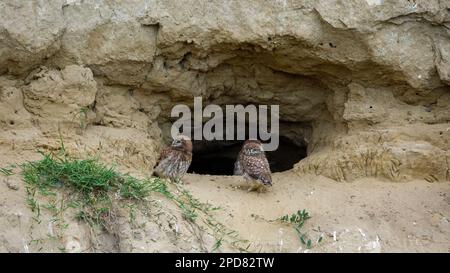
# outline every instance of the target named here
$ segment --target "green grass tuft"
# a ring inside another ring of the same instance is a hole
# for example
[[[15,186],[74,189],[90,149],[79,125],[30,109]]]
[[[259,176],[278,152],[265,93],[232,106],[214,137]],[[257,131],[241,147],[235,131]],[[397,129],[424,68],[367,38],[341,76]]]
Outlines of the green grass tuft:
[[[81,194],[86,202],[93,202],[105,197],[109,192],[118,191],[121,197],[129,199],[142,199],[148,195],[149,190],[144,182],[128,175],[124,175],[117,172],[112,167],[108,167],[100,163],[93,159],[78,160],[58,157],[51,154],[44,154],[42,160],[35,162],[29,162],[22,165],[22,173],[24,180],[28,185],[38,189],[41,193],[45,195],[49,194],[51,189],[65,187],[69,187],[79,194]]]
[[[29,162],[21,165],[23,178],[27,186],[27,203],[33,211],[40,213],[39,206],[35,198],[36,191],[45,196],[56,196],[55,190],[63,187],[71,190],[71,201],[68,206],[73,208],[75,207],[81,209],[77,214],[77,218],[82,219],[91,224],[99,224],[105,227],[105,222],[111,215],[111,196],[118,192],[120,198],[134,200],[143,200],[148,194],[150,189],[145,182],[132,177],[126,174],[122,174],[116,171],[112,167],[108,167],[98,162],[94,159],[85,159],[83,160],[71,159],[66,156],[60,156],[52,154],[43,154],[43,159],[35,162]],[[46,208],[55,208],[54,204],[48,204]],[[53,209],[56,215],[56,209]]]
[[[211,212],[220,209],[207,203],[202,203],[180,185],[175,183],[167,183],[164,179],[158,178],[137,179],[128,174],[120,173],[113,168],[100,163],[95,159],[74,159],[67,156],[64,145],[61,140],[61,152],[57,154],[51,153],[41,153],[43,157],[40,161],[28,162],[21,165],[21,173],[26,184],[27,204],[35,214],[34,220],[40,223],[41,208],[44,208],[51,212],[58,227],[63,228],[67,227],[63,219],[61,212],[69,208],[74,209],[76,218],[87,223],[92,227],[96,226],[110,231],[111,224],[115,217],[114,200],[127,200],[133,202],[124,202],[124,207],[129,208],[130,221],[134,221],[136,214],[136,208],[137,202],[147,200],[151,193],[160,194],[177,205],[183,218],[194,225],[199,218],[211,229],[214,236],[219,238],[214,246],[213,251],[221,247],[225,241],[231,241],[231,245],[242,251],[247,251],[249,247],[243,248],[240,244],[248,242],[239,238],[237,232],[229,230],[212,216]],[[40,204],[36,198],[37,194],[47,197],[48,204]],[[142,207],[146,207],[147,202],[141,202]]]

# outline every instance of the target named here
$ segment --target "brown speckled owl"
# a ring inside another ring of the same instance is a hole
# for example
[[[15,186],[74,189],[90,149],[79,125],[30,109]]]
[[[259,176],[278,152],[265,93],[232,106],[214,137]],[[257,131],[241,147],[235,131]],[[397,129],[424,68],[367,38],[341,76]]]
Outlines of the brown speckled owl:
[[[187,136],[181,135],[174,139],[170,146],[164,148],[161,152],[158,163],[154,171],[154,174],[159,177],[168,178],[174,181],[179,180],[187,171],[191,163],[192,159],[192,142]]]
[[[249,140],[245,141],[235,164],[234,175],[242,175],[247,181],[251,183],[248,191],[258,190],[258,192],[267,190],[265,188],[272,186],[271,172],[269,164],[264,152],[261,142],[257,140]]]

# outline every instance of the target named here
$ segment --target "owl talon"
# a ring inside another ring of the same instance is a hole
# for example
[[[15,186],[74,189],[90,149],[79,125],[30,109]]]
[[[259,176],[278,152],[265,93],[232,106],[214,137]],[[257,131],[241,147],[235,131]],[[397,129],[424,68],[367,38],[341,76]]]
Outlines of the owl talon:
[[[176,179],[173,181],[177,184],[182,185],[184,184],[182,180],[180,179]]]
[[[258,189],[258,193],[263,193],[267,192],[267,187],[263,186],[260,186]]]

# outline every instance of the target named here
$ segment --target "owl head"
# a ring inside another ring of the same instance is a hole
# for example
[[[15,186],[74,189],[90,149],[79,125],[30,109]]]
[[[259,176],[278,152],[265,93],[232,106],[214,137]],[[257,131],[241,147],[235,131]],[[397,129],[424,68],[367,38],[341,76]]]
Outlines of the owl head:
[[[249,139],[244,142],[243,148],[243,152],[247,155],[252,156],[256,156],[261,154],[265,152],[264,151],[262,145],[260,141],[255,139]]]
[[[192,152],[193,146],[191,140],[188,136],[182,135],[177,135],[173,140],[171,146],[174,149],[182,151],[191,152]]]

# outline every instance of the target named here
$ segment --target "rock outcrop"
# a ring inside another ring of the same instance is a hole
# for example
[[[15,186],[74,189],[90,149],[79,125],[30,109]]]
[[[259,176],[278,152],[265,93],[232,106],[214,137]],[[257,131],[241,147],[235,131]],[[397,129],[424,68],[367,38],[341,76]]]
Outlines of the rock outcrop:
[[[155,163],[157,152],[170,124],[170,108],[177,103],[192,105],[194,96],[202,96],[204,101],[223,105],[233,103],[280,104],[281,131],[310,133],[288,134],[291,139],[308,144],[308,157],[296,165],[295,172],[321,174],[337,180],[352,180],[359,177],[372,176],[398,181],[421,178],[431,181],[450,180],[450,3],[446,1],[405,0],[401,1],[376,0],[354,1],[166,1],[153,0],[123,1],[19,1],[8,0],[0,2],[0,125],[2,129],[0,145],[18,149],[57,148],[59,137],[63,136],[70,152],[80,155],[84,152],[103,154],[104,159],[149,170]]]

